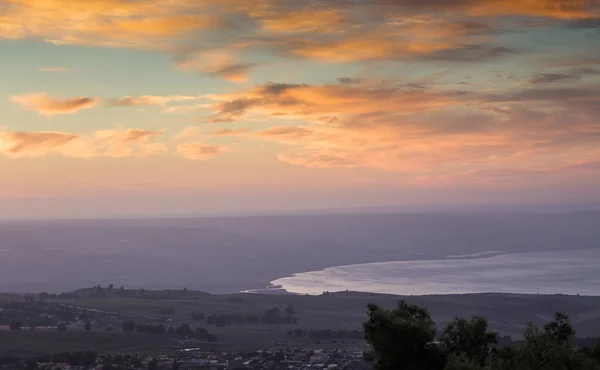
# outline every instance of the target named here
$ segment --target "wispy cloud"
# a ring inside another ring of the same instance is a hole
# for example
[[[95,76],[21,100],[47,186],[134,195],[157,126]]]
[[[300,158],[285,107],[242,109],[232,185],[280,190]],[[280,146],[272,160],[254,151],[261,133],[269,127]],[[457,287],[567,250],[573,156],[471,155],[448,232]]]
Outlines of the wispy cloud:
[[[51,72],[64,73],[73,71],[73,69],[61,67],[40,67],[42,68],[37,68],[37,71],[44,72]]]
[[[182,158],[193,160],[206,160],[211,159],[225,151],[225,148],[220,146],[214,145],[209,145],[202,143],[191,143],[187,144],[182,144],[177,147],[177,151]]]
[[[596,76],[600,76],[600,69],[590,68],[577,68],[566,71],[544,72],[540,72],[536,73],[525,81],[528,83],[533,84],[545,84],[565,82],[571,82],[579,80],[586,77]]]
[[[245,128],[238,128],[236,129],[222,129],[211,132],[210,135],[215,136],[235,136],[242,135],[250,132],[249,131],[249,130]]]
[[[154,105],[159,106],[165,106],[168,104],[177,102],[192,101],[202,99],[202,97],[198,96],[172,95],[170,96],[143,95],[136,97],[130,96],[126,96],[121,98],[117,98],[107,99],[104,104],[108,107],[119,107],[142,106]]]
[[[218,51],[203,53],[197,53],[189,55],[185,55],[175,58],[175,63],[176,67],[182,70],[192,70],[219,77],[231,82],[240,83],[247,82],[250,69],[254,67],[254,63],[241,62],[229,53]]]
[[[520,167],[537,168],[550,164],[565,163],[595,155],[594,149],[600,142],[600,126],[595,118],[598,110],[594,104],[600,100],[600,89],[589,88],[512,90],[501,93],[476,94],[455,90],[444,90],[431,87],[424,89],[413,89],[389,86],[376,88],[367,84],[309,85],[271,84],[254,87],[242,92],[213,96],[216,121],[271,121],[275,124],[269,128],[252,132],[224,130],[222,134],[269,141],[285,145],[290,149],[283,149],[278,158],[287,163],[309,167],[373,167],[389,171],[417,174],[440,173],[453,174],[475,169],[479,170]],[[529,102],[527,109],[521,105],[524,101]],[[572,122],[566,130],[564,122]]]
[[[25,157],[34,158],[52,154],[59,154],[67,157],[78,158],[111,157],[143,157],[167,151],[167,146],[156,139],[163,133],[159,131],[151,131],[140,129],[125,129],[121,130],[99,130],[90,135],[82,135],[65,132],[51,131],[29,132],[0,132],[0,153],[11,158],[18,158]]]
[[[34,93],[32,94],[27,94],[14,96],[10,97],[11,101],[22,106],[27,109],[33,110],[41,114],[48,116],[60,114],[73,114],[82,109],[91,108],[97,105],[100,100],[99,98],[89,97],[77,97],[64,99],[54,98],[49,96],[45,93]]]
[[[408,0],[346,1],[333,0],[313,1],[293,1],[199,0],[159,1],[97,0],[82,7],[76,0],[10,0],[0,18],[0,37],[12,39],[37,38],[59,45],[70,44],[136,48],[166,51],[178,55],[187,50],[217,51],[234,48],[259,50],[291,56],[337,62],[375,60],[392,60],[437,53],[448,58],[454,49],[463,48],[462,53],[473,53],[489,57],[506,55],[499,47],[475,50],[468,45],[488,45],[498,31],[487,25],[502,19],[517,16],[579,22],[584,27],[596,27],[600,12],[595,0],[467,0],[451,1],[439,0],[423,2]],[[185,58],[179,60],[180,66],[199,69],[237,82],[244,79],[252,64],[245,61],[228,62],[215,65],[196,63]]]

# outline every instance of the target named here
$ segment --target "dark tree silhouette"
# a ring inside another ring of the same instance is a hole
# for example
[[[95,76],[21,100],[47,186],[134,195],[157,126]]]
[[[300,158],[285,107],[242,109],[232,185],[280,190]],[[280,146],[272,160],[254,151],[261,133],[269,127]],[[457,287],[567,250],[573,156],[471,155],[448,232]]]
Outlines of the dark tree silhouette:
[[[136,327],[135,323],[131,321],[127,321],[122,324],[122,330],[125,332],[132,332],[134,331]]]
[[[481,317],[473,317],[470,321],[460,318],[455,318],[445,329],[442,336],[442,344],[449,354],[464,358],[469,362],[473,362],[483,366],[488,356],[490,350],[490,346],[497,343],[496,333],[488,332],[488,324],[486,319]]]
[[[438,348],[431,345],[436,335],[436,326],[427,309],[401,301],[395,310],[386,310],[372,304],[368,305],[368,320],[364,325],[365,338],[372,347],[372,352],[366,356],[366,359],[374,363],[376,370],[389,370],[402,369],[409,370],[436,369],[440,359]]]

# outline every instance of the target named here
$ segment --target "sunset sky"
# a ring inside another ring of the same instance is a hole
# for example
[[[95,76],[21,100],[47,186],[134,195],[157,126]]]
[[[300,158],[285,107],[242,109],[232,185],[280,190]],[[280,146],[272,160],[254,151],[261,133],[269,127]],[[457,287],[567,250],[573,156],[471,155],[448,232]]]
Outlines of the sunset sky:
[[[162,215],[377,206],[522,203],[583,204],[600,200],[600,0],[84,0],[0,0],[0,218]]]

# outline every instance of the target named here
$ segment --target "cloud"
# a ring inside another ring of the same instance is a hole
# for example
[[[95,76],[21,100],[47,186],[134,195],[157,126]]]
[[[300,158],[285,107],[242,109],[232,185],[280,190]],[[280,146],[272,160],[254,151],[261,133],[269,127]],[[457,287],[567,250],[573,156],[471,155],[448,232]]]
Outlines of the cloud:
[[[515,90],[503,93],[487,94],[484,99],[491,102],[509,102],[513,103],[539,101],[548,101],[559,102],[563,100],[600,100],[600,88],[594,85],[591,86],[548,87],[544,86],[528,88],[520,90]]]
[[[177,151],[181,157],[192,160],[198,160],[202,161],[211,159],[225,151],[225,148],[220,146],[214,145],[209,145],[202,143],[189,143],[177,146]]]
[[[472,44],[468,45],[463,45],[458,47],[439,50],[436,50],[431,53],[422,56],[421,58],[425,60],[435,60],[455,62],[478,62],[497,59],[504,56],[516,55],[522,52],[519,49],[510,47],[496,45],[482,44]]]
[[[4,154],[10,157],[18,157],[22,156],[35,157],[42,156],[50,152],[65,146],[80,137],[78,135],[61,132],[0,132],[0,153]]]
[[[597,17],[593,18],[587,18],[577,19],[567,23],[566,26],[572,28],[582,28],[599,29],[600,31],[600,17]]]
[[[176,67],[182,70],[191,70],[201,72],[221,78],[231,82],[240,83],[247,82],[250,69],[254,67],[254,63],[241,62],[229,53],[212,51],[214,52],[198,53],[190,55],[185,55],[175,58],[175,63]]]
[[[242,135],[250,132],[249,131],[249,130],[245,128],[239,128],[237,129],[223,129],[217,130],[211,133],[210,134],[210,135],[215,136],[235,136]]]
[[[119,107],[142,106],[154,105],[161,106],[165,106],[168,104],[176,102],[199,100],[202,97],[196,96],[175,95],[167,96],[142,95],[137,97],[127,96],[122,98],[114,99],[115,98],[106,100],[105,105],[108,107]]]
[[[398,19],[387,17],[373,23],[360,23],[354,27],[349,27],[333,35],[324,35],[316,34],[311,37],[305,37],[280,35],[264,42],[266,46],[277,50],[284,55],[339,63],[355,61],[390,60],[405,60],[420,56],[425,56],[446,51],[451,51],[464,45],[478,45],[492,36],[495,31],[482,24],[478,27],[474,26],[475,22],[468,23],[427,16],[402,16],[398,15]],[[501,52],[495,54],[501,57]]]
[[[527,1],[511,0],[455,0],[451,1],[443,0],[437,0],[429,1],[425,3],[413,0],[378,0],[380,4],[394,5],[405,9],[436,10],[461,11],[473,16],[510,16],[514,15],[538,17],[545,17],[561,19],[575,19],[592,17],[600,12],[598,8],[596,0],[531,0]]]
[[[568,21],[588,27],[596,25],[600,13],[596,0],[439,0],[423,2],[412,0],[341,1],[339,0],[301,1],[189,0],[166,1],[156,0],[94,0],[85,6],[78,0],[5,0],[0,22],[0,37],[12,39],[36,38],[59,45],[69,44],[150,49],[180,56],[176,60],[180,68],[198,70],[236,82],[243,82],[254,64],[241,60],[226,60],[213,64],[209,61],[196,61],[198,49],[204,53],[220,53],[224,50],[247,50],[251,54],[258,51],[331,62],[409,59],[416,56],[436,54],[439,58],[463,61],[474,61],[476,57],[458,58],[459,54],[483,55],[489,58],[505,56],[509,52],[499,47],[473,49],[470,45],[493,45],[493,38],[501,32],[494,25],[513,16]],[[461,53],[452,52],[462,48]]]
[[[78,97],[66,99],[61,99],[53,98],[44,93],[32,93],[10,97],[11,101],[28,109],[36,111],[41,114],[49,116],[59,114],[73,114],[82,109],[91,108],[97,105],[100,100],[99,98],[87,97]]]
[[[495,170],[518,167],[526,171],[599,155],[595,148],[600,145],[600,125],[597,121],[598,105],[600,90],[590,87],[562,89],[536,89],[508,90],[501,93],[470,93],[458,90],[437,88],[429,86],[417,89],[405,88],[408,84],[378,86],[371,83],[327,85],[283,84],[270,83],[227,94],[208,96],[214,100],[215,120],[273,122],[271,127],[255,131],[242,131],[225,130],[223,134],[240,136],[245,139],[266,141],[281,144],[279,159],[290,164],[311,167],[369,167],[427,178],[428,174],[443,174],[448,176],[472,170]]]
[[[140,129],[124,129],[120,130],[99,130],[90,135],[80,135],[71,133],[46,131],[34,132],[0,132],[0,153],[11,158],[27,157],[32,158],[40,157],[51,154],[59,154],[67,157],[78,158],[111,157],[117,158],[122,157],[143,157],[167,151],[166,145],[157,140],[162,133],[161,131],[151,131]]]
[[[319,168],[342,167],[355,167],[358,165],[347,158],[339,157],[334,156],[321,153],[317,153],[313,155],[296,157],[285,154],[279,154],[277,158],[281,161],[285,163],[311,168]]]
[[[325,116],[333,116],[352,114],[372,114],[402,116],[427,109],[433,111],[456,101],[456,97],[446,94],[385,87],[373,88],[366,86],[342,85],[329,85],[317,86],[302,84],[267,83],[263,85],[255,86],[246,92],[207,96],[217,101],[214,106],[216,113],[212,120],[216,122],[227,122],[241,119],[249,112],[255,111],[278,117],[292,119],[296,117],[318,121]]]
[[[83,4],[77,0],[5,0],[4,10],[0,18],[0,35],[8,39],[39,38],[58,44],[77,44],[124,47],[140,47],[152,49],[163,47],[175,38],[189,36],[191,32],[222,28],[223,24],[220,18],[209,13],[210,1],[205,0],[196,2],[188,1],[167,2],[156,0],[130,1],[126,0],[96,0]]]
[[[559,72],[538,72],[525,81],[531,84],[545,84],[563,82],[570,82],[579,80],[586,77],[596,76],[600,75],[600,70],[592,68],[578,68],[567,71]]]
[[[346,77],[341,77],[336,79],[339,84],[359,84],[363,81],[359,79],[357,79]]]
[[[265,17],[258,19],[264,31],[275,33],[299,33],[304,34],[308,32],[316,32],[326,34],[336,33],[343,27],[351,26],[342,11],[343,8],[338,9],[330,8],[314,8],[306,7],[306,8],[288,12],[281,13],[265,14]]]
[[[36,69],[41,72],[69,72],[73,70],[69,68],[57,67],[43,67]]]
[[[193,160],[203,161],[211,159],[229,150],[228,148],[223,146],[206,144],[201,141],[202,135],[200,129],[197,127],[188,127],[183,129],[179,132],[172,136],[172,142],[177,145],[176,147],[176,151],[179,156],[186,159]]]

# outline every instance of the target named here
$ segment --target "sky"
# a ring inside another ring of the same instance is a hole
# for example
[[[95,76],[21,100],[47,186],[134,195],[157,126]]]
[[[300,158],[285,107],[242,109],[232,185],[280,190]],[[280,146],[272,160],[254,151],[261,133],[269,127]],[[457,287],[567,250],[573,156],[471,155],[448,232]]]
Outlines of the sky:
[[[0,0],[0,218],[180,215],[320,208],[387,206],[409,207],[461,204],[590,204],[600,199],[600,0]]]

